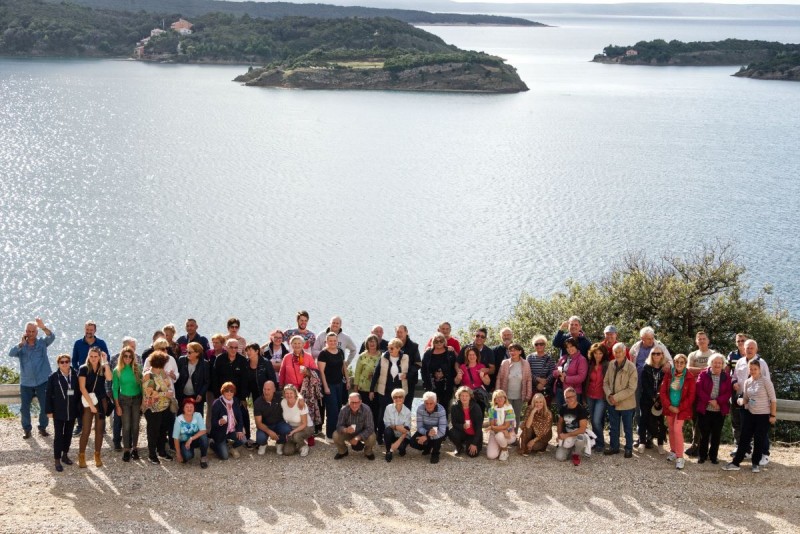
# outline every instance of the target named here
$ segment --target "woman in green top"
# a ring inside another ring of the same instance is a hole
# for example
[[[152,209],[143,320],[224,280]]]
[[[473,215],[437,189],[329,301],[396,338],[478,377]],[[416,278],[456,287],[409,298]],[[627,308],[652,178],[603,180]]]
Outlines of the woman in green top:
[[[379,421],[382,421],[383,414],[380,414],[377,395],[374,400],[370,400],[369,395],[371,383],[376,366],[381,354],[379,347],[379,338],[374,334],[367,337],[365,341],[365,351],[359,355],[354,375],[353,386],[354,391],[360,393],[364,404],[368,405],[372,411],[375,428],[378,428]],[[380,436],[378,441],[382,441],[382,436]]]
[[[116,415],[122,419],[123,462],[129,462],[131,458],[139,460],[138,447],[139,426],[142,397],[142,375],[132,347],[124,347],[121,351],[112,379],[112,392],[115,405]]]

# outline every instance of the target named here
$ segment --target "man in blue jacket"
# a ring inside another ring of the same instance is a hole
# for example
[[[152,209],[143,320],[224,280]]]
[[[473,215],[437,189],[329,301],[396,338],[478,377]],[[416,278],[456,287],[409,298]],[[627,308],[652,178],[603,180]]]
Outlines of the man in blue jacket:
[[[93,347],[97,347],[106,354],[110,353],[104,340],[96,337],[97,326],[94,321],[90,320],[85,323],[85,336],[75,341],[72,353],[72,366],[77,373],[80,367],[85,363],[88,356],[89,349]],[[81,434],[82,430],[82,418],[79,417],[73,434],[77,436]]]
[[[41,436],[48,436],[47,428],[48,420],[44,404],[45,403],[47,382],[52,371],[47,353],[47,347],[51,345],[55,339],[54,333],[45,326],[41,318],[36,318],[35,322],[28,322],[25,326],[25,332],[17,346],[11,348],[8,356],[20,359],[20,387],[21,407],[20,412],[24,439],[30,439],[32,430],[31,415],[31,405],[34,395],[38,400],[40,405],[39,422],[38,429]],[[47,336],[39,339],[38,332],[40,328]]]

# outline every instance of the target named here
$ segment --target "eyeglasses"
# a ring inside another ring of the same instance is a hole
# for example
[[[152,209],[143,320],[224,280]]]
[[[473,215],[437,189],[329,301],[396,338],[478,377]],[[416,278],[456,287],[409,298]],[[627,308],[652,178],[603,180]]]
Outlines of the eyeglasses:
[[[121,357],[124,359],[132,359],[133,357],[133,356],[129,354],[126,354]]]
[[[60,365],[69,365],[70,363],[70,361],[68,360],[58,361],[59,366]]]
[[[576,395],[568,395],[570,396],[565,396],[565,399],[572,399],[576,398]]]
[[[231,329],[237,329],[241,328],[237,325],[232,325],[228,327],[229,331]]]
[[[392,398],[395,400],[404,400],[404,396],[396,396]]]
[[[535,345],[533,346],[544,346],[547,344],[544,342],[537,342],[533,344]]]

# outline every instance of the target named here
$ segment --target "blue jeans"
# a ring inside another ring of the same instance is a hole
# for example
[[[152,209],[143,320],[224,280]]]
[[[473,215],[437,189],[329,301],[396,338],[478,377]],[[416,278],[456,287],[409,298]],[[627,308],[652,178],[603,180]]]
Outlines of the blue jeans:
[[[588,411],[590,416],[592,429],[597,437],[595,444],[596,447],[601,448],[605,447],[604,434],[604,428],[606,416],[606,403],[604,399],[595,399],[587,398],[588,406]]]
[[[47,381],[37,386],[20,386],[21,407],[20,412],[23,430],[28,431],[32,431],[31,412],[31,403],[35,395],[40,405],[38,429],[46,429],[48,425],[48,419],[45,408],[46,391],[47,387]]]
[[[608,414],[610,426],[610,448],[613,450],[619,450],[620,446],[620,418],[624,427],[626,441],[625,446],[625,451],[632,451],[633,445],[633,419],[635,409],[623,410],[621,411],[610,405],[608,407]]]
[[[226,438],[220,441],[219,442],[215,440],[213,448],[217,456],[220,460],[227,460],[229,455],[227,444],[227,440],[233,440],[233,448],[237,448],[245,444],[245,440],[239,440],[236,435],[236,432],[231,432],[227,434]]]
[[[324,401],[326,409],[326,436],[331,440],[336,429],[338,415],[344,399],[344,383],[340,382],[337,384],[328,384],[330,394],[324,394]]]
[[[180,450],[185,463],[194,457],[193,449],[200,447],[201,458],[206,458],[209,446],[208,434],[204,434],[191,443],[190,447],[186,447],[187,442],[181,441],[180,444]]]
[[[283,444],[286,442],[286,436],[292,431],[291,427],[287,422],[282,421],[272,425],[266,425],[267,427],[278,435],[277,444]],[[259,429],[256,433],[256,441],[259,446],[267,445],[269,437],[267,433]]]

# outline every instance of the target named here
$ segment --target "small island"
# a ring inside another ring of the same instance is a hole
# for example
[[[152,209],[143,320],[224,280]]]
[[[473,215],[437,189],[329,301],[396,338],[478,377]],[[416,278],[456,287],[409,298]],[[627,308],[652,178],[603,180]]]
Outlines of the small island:
[[[610,45],[604,48],[602,54],[597,54],[592,61],[602,63],[629,65],[662,66],[739,66],[743,68],[733,76],[778,80],[800,80],[800,44],[791,44],[754,40],[729,39],[713,42],[685,42],[674,40],[669,42],[658,39],[651,41],[641,41],[631,46],[622,46]]]

